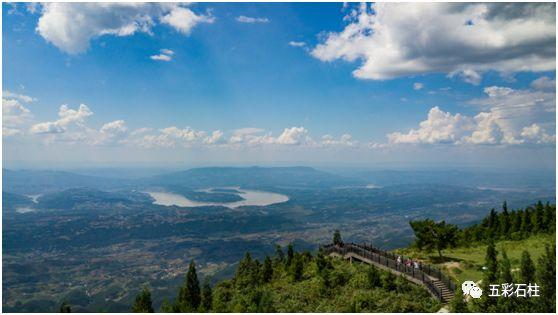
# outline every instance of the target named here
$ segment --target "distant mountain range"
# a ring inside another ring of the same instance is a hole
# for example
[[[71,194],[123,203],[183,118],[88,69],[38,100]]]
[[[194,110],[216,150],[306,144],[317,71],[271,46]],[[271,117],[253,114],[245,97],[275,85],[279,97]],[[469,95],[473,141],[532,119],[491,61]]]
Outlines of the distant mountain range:
[[[8,192],[28,195],[45,193],[80,187],[103,189],[143,188],[151,186],[180,186],[195,189],[214,187],[240,186],[246,188],[269,188],[274,187],[297,188],[330,188],[339,186],[358,185],[367,185],[364,180],[345,177],[321,171],[308,167],[208,167],[193,169],[137,179],[123,179],[81,175],[63,171],[21,170],[13,170],[3,169],[3,190]]]

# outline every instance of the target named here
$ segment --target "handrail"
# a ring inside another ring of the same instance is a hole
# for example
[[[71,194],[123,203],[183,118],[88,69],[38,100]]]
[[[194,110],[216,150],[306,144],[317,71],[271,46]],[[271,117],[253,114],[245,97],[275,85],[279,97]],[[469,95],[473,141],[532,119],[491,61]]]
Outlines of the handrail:
[[[433,282],[431,277],[437,279],[443,283],[452,293],[455,292],[455,286],[451,279],[441,272],[441,270],[428,264],[421,264],[420,268],[409,267],[402,263],[397,263],[397,256],[401,257],[402,262],[408,258],[391,253],[374,247],[370,245],[364,244],[346,243],[340,246],[332,244],[326,245],[322,247],[327,254],[335,252],[344,256],[348,253],[351,252],[384,266],[397,271],[418,280],[426,286],[430,292],[441,300],[443,300],[441,291]]]

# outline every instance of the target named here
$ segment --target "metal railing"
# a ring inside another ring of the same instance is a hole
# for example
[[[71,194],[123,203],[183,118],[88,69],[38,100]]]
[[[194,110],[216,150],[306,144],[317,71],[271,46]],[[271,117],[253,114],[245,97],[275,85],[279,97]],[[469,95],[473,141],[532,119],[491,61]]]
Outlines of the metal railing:
[[[411,259],[382,250],[369,245],[363,244],[346,243],[341,246],[332,244],[323,246],[323,250],[328,254],[334,252],[343,256],[348,253],[352,253],[376,263],[397,271],[418,280],[425,285],[430,292],[443,302],[442,290],[433,283],[435,282],[431,278],[441,281],[452,293],[455,292],[455,285],[448,276],[442,273],[440,269],[427,264],[420,264],[419,269],[412,265],[408,266],[402,262],[406,261]],[[396,261],[399,256],[401,258],[401,262]]]

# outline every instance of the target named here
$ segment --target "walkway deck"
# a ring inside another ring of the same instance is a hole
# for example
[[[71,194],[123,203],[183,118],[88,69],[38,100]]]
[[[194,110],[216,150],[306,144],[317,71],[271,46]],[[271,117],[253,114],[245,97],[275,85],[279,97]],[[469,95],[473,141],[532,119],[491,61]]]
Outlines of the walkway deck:
[[[341,246],[331,244],[323,247],[326,254],[351,260],[357,260],[364,263],[375,266],[399,276],[401,275],[409,281],[422,286],[426,288],[432,295],[443,303],[447,303],[454,296],[455,286],[453,282],[438,269],[429,265],[421,265],[419,269],[412,267],[408,267],[401,263],[397,263],[397,257],[392,253],[375,248],[369,245],[362,244],[346,243]],[[405,261],[404,257],[401,258]]]

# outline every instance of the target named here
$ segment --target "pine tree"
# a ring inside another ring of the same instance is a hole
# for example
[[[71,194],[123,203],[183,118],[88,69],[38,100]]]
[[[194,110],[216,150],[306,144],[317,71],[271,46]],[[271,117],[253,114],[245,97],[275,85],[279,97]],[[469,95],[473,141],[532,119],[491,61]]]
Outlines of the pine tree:
[[[151,294],[148,288],[144,287],[142,291],[136,296],[134,304],[132,307],[132,312],[137,313],[151,313],[155,312],[152,306]]]
[[[286,265],[289,266],[290,266],[293,260],[294,256],[294,248],[292,243],[291,242],[288,246],[287,252],[287,256]]]
[[[465,313],[469,312],[469,310],[466,302],[464,298],[462,290],[459,288],[457,288],[454,295],[453,299],[450,302],[450,312],[455,313]]]
[[[520,283],[526,284],[530,283],[534,283],[535,277],[535,267],[528,251],[523,251],[521,258],[520,269]]]
[[[262,281],[265,283],[269,282],[272,278],[273,274],[273,268],[272,263],[270,258],[266,255],[263,266],[262,273]]]
[[[343,246],[343,243],[339,229],[334,231],[333,239],[333,243],[334,245]]]
[[[545,223],[544,225],[545,218],[544,207],[541,201],[539,200],[536,205],[535,208],[532,219],[532,223],[534,232],[537,233],[544,232],[545,230]]]
[[[210,312],[212,309],[212,299],[213,301],[212,289],[210,283],[209,278],[206,277],[204,280],[204,283],[202,287],[201,294],[201,307],[204,312]]]
[[[545,252],[539,259],[537,274],[537,280],[541,290],[540,295],[539,312],[552,313],[556,313],[556,248],[554,244],[552,252],[549,245],[545,245]]]
[[[59,312],[62,313],[71,313],[71,308],[70,304],[68,304],[65,300],[60,306]]]
[[[196,271],[194,259],[190,263],[188,272],[187,273],[185,283],[180,289],[178,300],[178,305],[181,312],[195,312],[198,308],[201,302],[200,286]]]
[[[513,283],[513,277],[511,271],[511,263],[509,259],[505,250],[502,250],[502,260],[500,264],[500,277],[501,283]]]
[[[518,210],[513,212],[514,215],[512,221],[512,232],[520,232],[521,230],[521,226],[523,214],[523,212],[522,210]]]
[[[499,283],[504,284],[510,284],[514,283],[513,276],[511,272],[511,263],[509,259],[505,250],[502,250],[502,259],[499,265],[500,267],[500,279]],[[513,312],[515,307],[516,301],[510,298],[502,298],[497,300],[498,308],[498,312]]]
[[[526,208],[523,212],[521,227],[521,232],[524,237],[525,237],[532,233],[531,228],[531,212],[532,212],[530,208]]]
[[[163,313],[171,313],[178,312],[178,310],[175,310],[174,306],[165,298],[162,302],[161,308],[160,312]]]
[[[494,239],[490,238],[487,248],[485,259],[486,270],[485,271],[484,283],[494,283],[498,278],[498,272],[497,251],[494,243]]]
[[[502,208],[502,212],[499,216],[499,225],[500,229],[499,233],[501,237],[505,239],[509,237],[510,227],[510,216],[508,210],[506,201],[504,201]]]
[[[551,232],[555,231],[556,225],[556,221],[555,208],[556,207],[551,205],[547,202],[545,206],[544,212],[546,232]]]
[[[493,238],[489,238],[486,252],[485,261],[485,267],[483,279],[482,284],[482,288],[483,292],[489,292],[489,284],[496,284],[499,277],[499,273],[497,257],[498,253],[495,247],[494,240]],[[496,306],[497,300],[493,298],[489,298],[488,296],[483,294],[480,305],[484,310],[486,312],[491,312],[496,311]]]
[[[281,246],[276,244],[275,249],[274,263],[278,265],[282,264],[284,261],[284,253]]]
[[[488,229],[489,236],[495,236],[497,231],[498,231],[498,224],[499,222],[497,213],[494,208],[492,208],[489,215],[488,220]]]
[[[294,281],[300,281],[302,278],[304,269],[304,265],[303,260],[301,255],[297,254],[296,254],[293,260],[293,265],[292,263],[291,271],[292,277]]]

